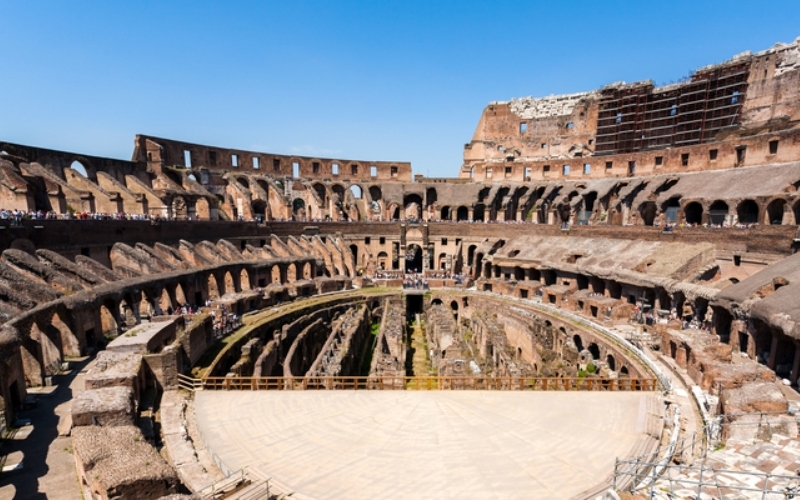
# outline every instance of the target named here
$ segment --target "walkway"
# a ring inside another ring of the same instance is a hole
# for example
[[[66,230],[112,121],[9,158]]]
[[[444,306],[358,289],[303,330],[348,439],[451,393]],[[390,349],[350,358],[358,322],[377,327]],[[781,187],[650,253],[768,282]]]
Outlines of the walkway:
[[[79,500],[83,498],[79,485],[73,452],[71,437],[63,435],[71,424],[71,402],[73,395],[83,389],[83,376],[80,371],[86,366],[88,359],[84,359],[80,362],[74,362],[72,372],[53,377],[54,387],[37,388],[28,392],[34,395],[38,404],[35,408],[20,412],[19,418],[31,420],[31,425],[20,428],[15,438],[3,443],[0,454],[9,455],[8,464],[22,462],[22,469],[0,474],[0,500],[36,500],[40,499]]]

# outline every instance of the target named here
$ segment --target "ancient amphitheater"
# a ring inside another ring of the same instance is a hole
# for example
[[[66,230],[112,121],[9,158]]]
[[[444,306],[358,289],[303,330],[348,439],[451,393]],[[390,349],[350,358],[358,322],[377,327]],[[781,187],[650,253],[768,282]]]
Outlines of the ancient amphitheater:
[[[536,498],[792,498],[800,489],[800,445],[797,417],[800,364],[800,191],[800,39],[701,68],[679,83],[657,88],[652,82],[618,83],[579,94],[491,102],[483,111],[456,178],[414,176],[409,163],[302,157],[229,149],[137,134],[130,162],[0,141],[0,457],[0,498]]]

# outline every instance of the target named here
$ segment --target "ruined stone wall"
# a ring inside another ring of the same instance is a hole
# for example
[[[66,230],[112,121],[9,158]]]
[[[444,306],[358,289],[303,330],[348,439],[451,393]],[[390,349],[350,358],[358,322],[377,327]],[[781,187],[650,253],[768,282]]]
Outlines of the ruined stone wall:
[[[407,162],[370,161],[318,158],[275,154],[215,147],[141,135],[137,135],[135,142],[134,161],[147,163],[148,167],[158,171],[165,166],[173,166],[210,171],[226,170],[263,172],[272,175],[286,177],[294,177],[296,164],[300,175],[295,177],[321,179],[340,178],[344,180],[375,181],[411,181],[411,165]],[[186,161],[187,152],[191,159],[188,165]],[[375,177],[371,171],[372,166],[376,167]]]
[[[492,103],[484,110],[471,142],[464,147],[464,163],[458,177],[481,181],[516,181],[561,178],[590,178],[647,174],[660,171],[676,172],[790,161],[797,157],[797,123],[800,116],[800,40],[787,45],[781,44],[757,54],[741,54],[726,62],[698,69],[687,80],[656,88],[652,82],[616,83],[592,92],[537,98],[524,98]],[[770,144],[774,141],[780,142],[776,152]]]

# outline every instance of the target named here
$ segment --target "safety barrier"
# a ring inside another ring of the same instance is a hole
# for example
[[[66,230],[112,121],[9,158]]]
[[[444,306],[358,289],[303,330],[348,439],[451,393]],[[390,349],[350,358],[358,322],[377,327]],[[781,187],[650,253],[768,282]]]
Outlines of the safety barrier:
[[[290,377],[207,377],[202,379],[202,390],[404,390],[516,390],[539,391],[655,391],[658,387],[656,378],[599,378],[587,377],[557,378],[535,377],[473,377],[465,376],[412,377],[398,376],[368,377],[333,377],[296,378]]]

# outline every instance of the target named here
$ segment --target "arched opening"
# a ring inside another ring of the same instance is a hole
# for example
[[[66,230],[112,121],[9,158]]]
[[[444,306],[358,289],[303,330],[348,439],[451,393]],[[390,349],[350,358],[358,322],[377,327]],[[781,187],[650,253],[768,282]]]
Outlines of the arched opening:
[[[165,315],[168,311],[171,312],[172,306],[172,302],[170,298],[170,293],[167,288],[163,288],[158,296],[153,313],[156,316]]]
[[[405,195],[403,199],[403,205],[405,208],[405,218],[409,220],[418,220],[422,218],[423,201],[421,195],[413,193],[415,194],[411,194]]]
[[[359,250],[357,245],[352,243],[349,247],[351,256],[351,263],[353,268],[357,270],[358,266],[358,260]]]
[[[662,207],[662,210],[664,214],[664,220],[665,224],[673,224],[677,223],[678,219],[678,214],[680,207],[680,196],[675,196],[666,201]]]
[[[445,221],[451,219],[451,210],[449,206],[445,206],[441,208],[440,215],[440,219]]]
[[[287,281],[291,283],[297,280],[297,268],[295,264],[296,263],[290,263],[287,267],[287,272],[286,270],[287,277]]]
[[[626,376],[626,378],[629,374],[628,368],[626,366],[622,366],[619,373],[622,376]]]
[[[781,225],[783,221],[784,212],[786,208],[786,200],[778,198],[774,200],[769,204],[767,208],[768,220],[769,224],[774,225]]]
[[[468,247],[467,258],[468,262],[467,265],[472,267],[475,251],[477,247],[476,245],[471,245]]]
[[[171,209],[173,218],[177,220],[186,220],[188,217],[188,207],[185,199],[181,196],[177,196],[172,200]]]
[[[606,360],[607,365],[609,369],[609,370],[614,371],[616,370],[615,360],[613,355],[612,354],[608,354]]]
[[[379,270],[387,270],[388,268],[388,256],[387,252],[383,251],[382,251],[378,253],[377,258],[377,265]]]
[[[35,323],[31,327],[30,336],[39,343],[39,347],[41,359],[41,365],[45,375],[50,376],[59,372],[61,364],[63,358],[62,354],[61,339],[58,330],[50,325],[44,326],[43,331]]]
[[[324,185],[320,183],[315,183],[313,186],[314,191],[319,199],[321,204],[326,205],[327,201],[327,193]]]
[[[363,195],[363,191],[361,187],[355,184],[350,187],[350,191],[355,199],[362,199]]]
[[[640,215],[645,226],[653,226],[657,213],[657,209],[656,205],[654,201],[646,201],[640,205],[639,210]]]
[[[702,224],[703,209],[702,205],[698,202],[692,202],[687,204],[684,210],[686,224],[692,225],[696,224],[698,225]]]
[[[596,343],[590,343],[588,347],[587,346],[587,350],[591,353],[594,360],[599,360],[600,358],[600,352],[599,348]]]
[[[482,253],[478,253],[475,260],[475,270],[473,274],[474,277],[477,278],[481,276],[482,268],[483,255]]]
[[[483,222],[485,217],[485,205],[483,204],[476,204],[473,211],[473,220],[475,221],[479,221]]]
[[[185,289],[183,285],[179,283],[175,288],[175,296],[176,306],[180,306],[188,303],[188,301],[185,293]]]
[[[118,316],[113,312],[117,309],[114,303],[107,301],[100,306],[100,319],[101,335],[105,337],[116,337],[119,333]]]
[[[382,200],[382,191],[380,187],[376,185],[374,185],[369,188],[369,193],[372,200],[373,201],[378,201]]]
[[[464,206],[460,206],[457,210],[456,217],[457,217],[457,221],[468,221],[469,219],[469,213],[468,208]]]
[[[296,220],[302,220],[306,218],[306,213],[305,202],[300,198],[295,198],[292,203],[292,212]]]
[[[207,287],[208,291],[207,295],[210,300],[218,300],[220,297],[219,289],[216,277],[213,274],[209,273],[207,280]]]
[[[251,286],[249,273],[246,269],[242,269],[240,273],[240,286],[241,290],[251,290]]]
[[[227,271],[224,276],[224,286],[223,295],[225,294],[232,293],[240,291],[236,287],[233,277],[230,271]]]
[[[80,161],[76,160],[71,163],[70,168],[78,173],[85,178],[89,179],[89,176],[85,167]]]
[[[579,335],[575,334],[573,337],[573,342],[575,345],[576,350],[580,353],[583,349],[583,344],[582,339]]]
[[[271,282],[273,283],[280,284],[282,283],[281,276],[281,271],[279,266],[277,265],[273,265],[271,271]]]
[[[437,192],[436,189],[431,187],[426,190],[426,194],[425,203],[426,207],[431,206],[436,204],[438,200]]]
[[[758,222],[759,208],[757,204],[754,200],[748,199],[743,201],[738,205],[737,210],[738,222],[744,224],[752,224]]]
[[[251,209],[254,219],[259,222],[266,220],[267,204],[265,200],[255,199],[251,205]]]
[[[716,200],[710,205],[709,210],[708,219],[710,224],[719,226],[723,225],[727,216],[729,212],[729,208],[727,203],[721,200]]]
[[[446,254],[444,253],[440,253],[438,259],[438,269],[444,271],[446,268]]]
[[[405,258],[406,264],[406,272],[409,273],[415,272],[418,273],[422,272],[423,257],[422,256],[422,250],[420,246],[416,244],[411,244],[408,248],[407,253]]]

